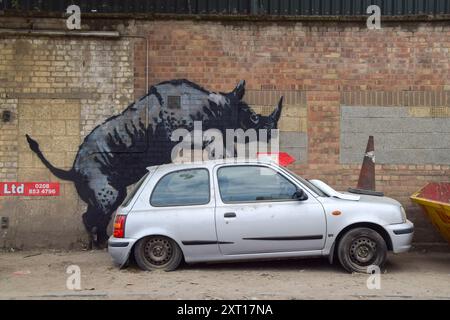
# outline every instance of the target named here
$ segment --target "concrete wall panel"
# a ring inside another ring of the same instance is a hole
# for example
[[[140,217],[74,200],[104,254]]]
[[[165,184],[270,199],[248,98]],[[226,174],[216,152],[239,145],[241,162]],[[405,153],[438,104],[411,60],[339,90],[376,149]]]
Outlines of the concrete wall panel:
[[[376,162],[383,164],[450,164],[450,118],[413,117],[408,107],[377,107],[341,106],[341,118],[340,157],[341,163],[361,163],[369,134],[375,137],[375,146]]]

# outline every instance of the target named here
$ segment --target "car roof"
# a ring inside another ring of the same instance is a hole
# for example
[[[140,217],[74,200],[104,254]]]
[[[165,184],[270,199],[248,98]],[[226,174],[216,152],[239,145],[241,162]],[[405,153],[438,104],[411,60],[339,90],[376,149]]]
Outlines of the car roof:
[[[198,161],[178,163],[172,163],[155,166],[147,167],[147,170],[151,171],[157,168],[172,169],[170,168],[183,169],[192,168],[194,167],[211,168],[217,165],[226,164],[270,164],[278,166],[277,162],[271,160],[265,159],[258,159],[230,158],[225,159],[210,160],[202,161]]]

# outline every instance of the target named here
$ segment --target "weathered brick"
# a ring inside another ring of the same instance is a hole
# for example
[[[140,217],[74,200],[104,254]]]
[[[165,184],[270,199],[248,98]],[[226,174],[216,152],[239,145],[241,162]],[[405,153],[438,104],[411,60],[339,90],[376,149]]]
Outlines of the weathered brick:
[[[12,110],[13,117],[11,123],[5,125],[0,122],[0,181],[58,181],[31,151],[23,135],[30,134],[39,142],[41,150],[52,164],[60,168],[71,169],[80,141],[95,124],[122,110],[133,100],[134,92],[133,84],[132,41],[124,39],[120,40],[90,39],[37,38],[27,37],[19,39],[10,37],[0,40],[0,115],[3,110]],[[81,204],[72,182],[60,181],[62,194],[59,198],[48,198],[34,197],[9,199],[15,208],[11,215],[18,224],[11,224],[11,232],[0,240],[0,246],[27,247],[41,246],[60,247],[67,247],[78,241],[84,234],[80,217],[85,207]],[[92,119],[92,124],[87,124],[83,119]],[[35,234],[46,235],[40,238]],[[37,219],[45,215],[46,219]],[[0,198],[0,204],[5,203]]]
[[[69,120],[65,121],[66,134],[69,135],[79,135],[80,133],[80,121],[78,120]]]
[[[230,92],[240,78],[247,81],[247,100],[261,113],[268,114],[278,101],[280,94],[285,96],[285,107],[279,128],[293,130],[286,133],[305,134],[307,161],[291,166],[306,177],[323,179],[341,190],[356,185],[360,164],[341,164],[341,128],[348,123],[341,121],[341,105],[367,106],[367,116],[381,119],[395,129],[395,118],[405,117],[389,107],[404,107],[418,122],[401,128],[409,133],[430,128],[419,121],[437,120],[444,127],[450,102],[448,51],[450,40],[446,37],[450,30],[449,26],[417,21],[418,26],[384,23],[381,32],[369,33],[362,23],[312,22],[308,24],[289,22],[227,24],[197,21],[151,21],[139,20],[133,28],[148,36],[150,57],[147,71],[146,43],[141,39],[129,40],[38,38],[0,39],[0,111],[4,108],[6,96],[15,98],[12,107],[18,117],[13,129],[0,127],[0,169],[0,179],[43,179],[58,180],[41,168],[28,168],[30,151],[23,136],[27,132],[37,136],[42,149],[56,162],[68,168],[72,165],[79,143],[98,124],[147,92],[146,73],[149,85],[174,78],[187,78],[215,91]],[[425,164],[386,163],[377,165],[379,188],[387,194],[398,198],[409,209],[413,207],[407,196],[429,180],[440,181],[450,174],[450,166],[439,163]],[[57,211],[58,217],[51,215],[51,223],[59,223],[69,235],[76,226],[78,235],[83,233],[78,214],[85,209],[75,192],[64,187],[64,200],[54,206],[49,199],[43,199],[36,208],[21,205],[34,199],[18,201],[18,208],[30,210],[34,214]],[[23,232],[17,235],[17,244],[26,238]],[[48,121],[54,126],[49,131],[42,126]],[[298,152],[297,146],[285,146],[293,153]],[[37,229],[49,231],[50,227],[40,224]],[[446,128],[439,128],[438,133],[446,137]],[[386,107],[378,113],[372,106]],[[62,235],[52,232],[53,240]],[[52,25],[52,20],[46,19],[45,25]],[[61,120],[65,122],[65,133],[63,133]],[[43,170],[36,173],[27,169]],[[356,158],[362,158],[363,149]],[[71,208],[67,211],[61,203]]]

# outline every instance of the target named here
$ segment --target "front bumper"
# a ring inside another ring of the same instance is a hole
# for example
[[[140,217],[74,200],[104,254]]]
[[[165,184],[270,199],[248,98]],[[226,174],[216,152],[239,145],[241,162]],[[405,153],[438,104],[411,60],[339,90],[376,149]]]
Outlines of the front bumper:
[[[122,238],[118,238],[110,237],[108,241],[108,251],[112,258],[114,263],[120,267],[124,266],[126,262],[127,262],[133,246],[136,240],[134,239]]]
[[[407,220],[407,222],[400,224],[395,224],[386,226],[386,229],[390,237],[392,242],[393,252],[396,253],[401,253],[409,251],[411,249],[414,232],[414,227],[413,223]]]

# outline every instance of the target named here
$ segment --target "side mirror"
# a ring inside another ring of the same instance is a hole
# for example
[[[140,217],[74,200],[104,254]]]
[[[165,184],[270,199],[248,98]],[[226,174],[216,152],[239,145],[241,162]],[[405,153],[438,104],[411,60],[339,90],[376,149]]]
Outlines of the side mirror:
[[[299,201],[304,201],[308,199],[308,195],[301,189],[299,189],[294,193],[293,198]]]

